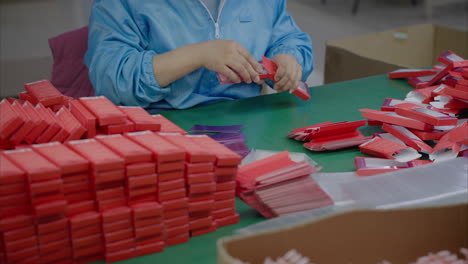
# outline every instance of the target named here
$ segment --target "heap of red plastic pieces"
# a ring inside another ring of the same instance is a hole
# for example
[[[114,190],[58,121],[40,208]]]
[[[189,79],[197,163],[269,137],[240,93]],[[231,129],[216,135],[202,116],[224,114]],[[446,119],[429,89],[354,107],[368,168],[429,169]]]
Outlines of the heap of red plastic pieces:
[[[113,262],[163,251],[165,247],[187,242],[190,237],[210,233],[223,226],[238,223],[239,217],[235,210],[235,178],[241,157],[207,136],[190,136],[173,133],[159,133],[146,131],[127,133],[120,135],[103,135],[90,139],[32,145],[28,148],[0,151],[0,263],[86,263],[101,259]],[[113,117],[101,122],[109,122]]]
[[[84,97],[77,100],[63,95],[47,80],[25,84],[26,92],[20,93],[20,99],[9,98],[0,101],[0,111],[2,115],[0,122],[0,149],[12,149],[25,144],[39,144],[51,142],[64,142],[86,138],[93,138],[97,135],[117,134],[140,131],[149,131],[172,132],[186,134],[186,132],[161,115],[152,116],[141,107],[120,107],[115,105],[105,97]]]
[[[310,141],[303,145],[310,150],[315,151],[335,150],[348,147],[359,146],[361,152],[376,157],[355,157],[355,163],[358,176],[368,176],[423,165],[430,163],[463,156],[468,157],[468,127],[467,118],[462,118],[468,108],[468,61],[448,50],[439,56],[438,60],[443,65],[437,65],[430,69],[407,69],[394,71],[388,74],[389,78],[408,78],[408,82],[417,89],[408,93],[404,100],[386,98],[380,110],[366,109],[360,109],[369,126],[381,126],[385,132],[375,134],[371,137],[365,137],[356,129],[360,126],[364,125],[363,121],[333,123],[328,122],[297,129],[290,132],[288,137],[299,141]]]

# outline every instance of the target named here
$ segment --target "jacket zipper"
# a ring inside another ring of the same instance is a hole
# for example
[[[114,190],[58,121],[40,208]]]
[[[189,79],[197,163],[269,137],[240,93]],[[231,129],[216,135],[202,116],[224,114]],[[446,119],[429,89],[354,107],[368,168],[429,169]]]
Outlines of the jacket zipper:
[[[206,10],[210,16],[211,19],[214,24],[215,28],[215,38],[218,39],[220,38],[220,33],[219,24],[220,16],[226,0],[221,0],[221,3],[219,8],[218,9],[217,20],[215,21],[213,16],[206,5],[205,4],[202,0],[199,0],[199,1]]]

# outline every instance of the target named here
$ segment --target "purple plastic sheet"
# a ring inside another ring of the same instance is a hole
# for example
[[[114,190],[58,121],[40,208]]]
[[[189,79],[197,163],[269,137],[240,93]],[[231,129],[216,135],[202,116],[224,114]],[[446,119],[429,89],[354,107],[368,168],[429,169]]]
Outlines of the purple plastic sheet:
[[[190,132],[196,132],[215,133],[238,133],[242,130],[243,126],[244,125],[240,125],[220,126],[214,126],[198,125],[194,125],[190,130]]]
[[[250,151],[247,145],[243,142],[236,142],[238,143],[223,144],[228,148],[232,150],[232,151],[242,156],[243,157],[247,156],[250,152]]]
[[[209,135],[210,137],[223,144],[227,144],[240,142],[244,142],[246,141],[246,137],[245,134],[241,133],[221,133],[219,134]]]

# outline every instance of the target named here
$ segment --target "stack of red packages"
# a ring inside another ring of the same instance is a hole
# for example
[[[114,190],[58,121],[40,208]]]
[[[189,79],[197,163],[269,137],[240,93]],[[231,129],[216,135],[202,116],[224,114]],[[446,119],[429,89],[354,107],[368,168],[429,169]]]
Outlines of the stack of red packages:
[[[13,110],[11,105],[9,101],[3,99],[0,103],[0,111],[2,114],[2,118],[0,118],[0,147],[4,149],[9,149],[14,148],[14,144],[8,140],[9,138],[23,123],[22,119],[17,115],[16,111]]]
[[[108,136],[97,136],[96,140],[100,142],[117,154],[125,161],[125,193],[128,199],[128,205],[144,202],[156,202],[157,185],[158,179],[156,172],[156,167],[151,152],[128,138],[121,135],[110,135]]]
[[[95,139],[36,145],[18,150],[6,151],[0,153],[0,236],[0,263],[86,263],[105,258],[108,263],[162,251],[167,246],[188,242],[190,231],[193,236],[213,231],[218,227],[238,222],[238,216],[234,210],[234,196],[236,166],[241,158],[209,137],[191,137],[180,135],[158,135],[148,131],[122,135],[100,136]],[[214,182],[214,165],[216,154],[216,168],[223,168],[219,184]],[[185,168],[189,171],[186,179]],[[200,139],[208,139],[207,143]],[[175,142],[171,143],[166,137]]]
[[[196,143],[203,149],[209,149],[215,156],[214,181],[215,179],[216,185],[214,196],[214,208],[212,215],[217,228],[218,228],[228,225],[239,223],[239,216],[235,210],[235,192],[237,169],[242,159],[242,157],[232,151],[208,136],[204,135],[194,136],[189,136],[190,140]],[[196,177],[187,175],[187,180],[189,184],[192,182],[200,182],[207,183],[211,178],[207,177],[203,181],[201,176]]]
[[[166,227],[165,233],[166,243],[168,246],[187,242],[189,238],[188,200],[186,196],[186,191],[184,175],[185,163],[185,153],[183,149],[169,142],[160,136],[150,132],[137,132],[125,134],[126,136],[152,152],[153,158],[156,163],[158,178],[158,185],[157,196],[158,202],[162,205],[163,209],[164,219]]]
[[[91,186],[93,197],[96,202],[97,210],[101,212],[107,209],[110,209],[127,205],[127,200],[125,194],[125,190],[124,186],[125,180],[125,172],[124,159],[119,156],[99,142],[93,139],[87,139],[89,140],[72,141],[68,142],[67,146],[87,159],[91,164],[90,179],[91,177]]]
[[[66,215],[69,216],[95,210],[94,200],[91,194],[89,178],[89,162],[65,145],[56,142],[37,145],[33,145],[32,149],[47,159],[61,169],[64,193],[68,204],[67,205]]]
[[[135,239],[134,230],[132,222],[132,211],[130,207],[125,206],[104,211],[101,215],[102,217],[102,229],[104,241],[104,253],[106,262],[111,263],[136,257],[135,246]]]
[[[104,252],[101,215],[100,213],[94,211],[90,211],[85,213],[75,215],[68,218],[70,227],[69,232],[70,234],[74,263],[87,263],[103,259],[104,257]]]
[[[304,147],[313,151],[320,151],[333,150],[356,146],[369,140],[372,137],[366,137],[359,131],[356,129],[366,124],[365,119],[360,121],[331,123],[333,122],[327,122],[305,127],[292,130],[287,136],[298,141],[309,141],[304,144]]]
[[[65,215],[67,203],[63,193],[63,185],[60,168],[50,162],[42,156],[31,149],[23,149],[21,150],[8,151],[4,153],[14,163],[25,171],[29,190],[29,200],[33,209],[35,226],[29,226],[37,236],[40,260],[47,264],[55,261],[70,260],[72,256],[69,244],[70,239],[68,233],[62,231],[67,229],[68,223]],[[28,234],[32,232],[28,231]]]
[[[27,214],[31,213],[31,208],[27,194],[28,186],[25,175],[25,172],[13,163],[2,153],[0,153],[0,162],[1,166],[0,175],[0,218],[22,214]],[[16,201],[13,204],[12,201]]]
[[[288,151],[284,151],[250,163],[240,167],[237,178],[238,186],[238,194],[243,201],[254,208],[264,216],[268,218],[311,209],[332,205],[333,201],[326,192],[325,193],[310,175],[320,169],[310,164],[305,158],[299,162],[292,160]]]
[[[25,172],[13,163],[4,155],[0,153],[0,162],[1,166],[0,175],[0,263],[10,263],[31,262],[38,261],[39,257],[39,250],[36,233],[34,229],[34,220],[31,214],[31,207],[27,195],[27,189],[28,187],[25,176]]]
[[[2,216],[0,218],[0,263],[40,263],[39,246],[38,244],[36,231],[34,227],[34,219],[32,215],[20,215],[9,217]]]
[[[147,202],[145,203],[139,203],[131,206],[134,229],[136,242],[135,252],[137,256],[141,256],[155,253],[163,251],[165,246],[165,229],[163,211],[162,206],[156,202]]]
[[[185,161],[185,179],[187,183],[187,195],[189,200],[190,234],[192,237],[216,231],[216,227],[212,217],[212,213],[215,204],[214,195],[215,188],[214,175],[214,167],[215,155],[205,148],[203,148],[184,135],[176,134],[160,134],[167,140],[184,150],[186,154]]]

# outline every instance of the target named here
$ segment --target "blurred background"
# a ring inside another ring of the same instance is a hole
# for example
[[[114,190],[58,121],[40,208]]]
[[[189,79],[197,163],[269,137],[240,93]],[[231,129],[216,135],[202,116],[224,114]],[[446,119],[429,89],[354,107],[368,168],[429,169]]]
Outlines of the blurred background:
[[[468,0],[288,0],[288,10],[302,29],[310,34],[314,44],[315,69],[308,81],[309,85],[316,86],[324,83],[324,78],[327,42],[329,41],[375,33],[391,29],[405,27],[412,25],[430,23],[468,32]],[[47,39],[68,31],[87,25],[92,0],[0,0],[0,97],[16,95],[23,90],[24,83],[41,79],[50,79],[51,69],[53,61]]]

